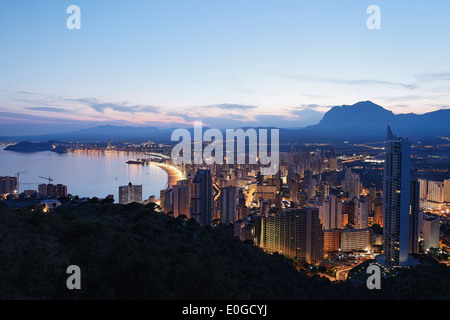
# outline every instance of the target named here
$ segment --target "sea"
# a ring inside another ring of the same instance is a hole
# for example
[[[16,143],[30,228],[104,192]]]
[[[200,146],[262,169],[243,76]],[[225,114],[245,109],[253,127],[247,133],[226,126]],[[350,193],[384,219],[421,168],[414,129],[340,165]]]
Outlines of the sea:
[[[129,159],[145,158],[145,154],[119,151],[100,151],[96,150],[82,151],[76,151],[63,154],[54,153],[50,151],[26,153],[4,150],[7,145],[0,145],[0,176],[19,176],[19,194],[25,190],[38,190],[38,185],[43,183],[62,184],[67,186],[68,194],[75,196],[104,198],[109,195],[113,195],[116,203],[118,202],[118,190],[120,186],[129,184],[142,185],[142,199],[146,200],[153,195],[159,200],[160,190],[167,188],[168,176],[165,170],[152,165],[126,164]]]

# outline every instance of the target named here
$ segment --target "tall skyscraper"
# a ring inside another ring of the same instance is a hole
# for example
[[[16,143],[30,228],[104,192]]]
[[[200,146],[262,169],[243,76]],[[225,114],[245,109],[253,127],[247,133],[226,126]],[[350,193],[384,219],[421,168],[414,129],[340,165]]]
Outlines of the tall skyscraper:
[[[368,228],[369,208],[369,203],[364,199],[354,198],[354,228],[357,229],[366,229]]]
[[[343,227],[342,222],[342,202],[336,195],[332,195],[325,201],[324,201],[323,205],[319,207],[319,211],[320,217],[324,230],[336,229],[340,229]]]
[[[170,189],[166,189],[164,193],[163,209],[165,214],[173,214],[173,191],[170,187]]]
[[[192,203],[192,218],[195,218],[198,223],[202,226],[209,225],[213,220],[213,189],[212,178],[210,170],[206,169],[199,169],[196,174],[193,181],[193,187],[194,197]]]
[[[127,185],[123,186],[119,186],[119,204],[126,204],[134,202],[142,203],[142,185],[134,185],[133,186],[131,182]]]
[[[311,181],[309,185],[308,184],[307,193],[308,199],[313,199],[316,195],[316,179],[311,179]]]
[[[428,180],[424,179],[418,179],[419,185],[420,186],[419,195],[420,199],[427,199],[428,193]]]
[[[351,171],[351,168],[347,168],[346,171],[345,175],[345,179],[342,181],[342,185],[345,192],[347,192],[349,196],[348,196],[351,201],[354,197],[359,197],[361,193],[361,188],[362,190],[360,179],[360,175]]]
[[[294,181],[290,181],[288,185],[289,187],[290,197],[290,201],[295,202],[293,203],[298,203],[299,201],[299,183],[298,183]]]
[[[175,185],[172,187],[173,197],[173,209],[174,217],[177,217],[181,215],[186,215],[187,218],[190,218],[190,187],[187,185]]]
[[[383,208],[384,252],[384,257],[386,262],[392,266],[406,265],[408,263],[409,235],[410,192],[410,151],[411,145],[410,141],[405,138],[394,136],[389,125],[388,125],[386,153],[383,183]]]
[[[233,186],[229,186],[221,189],[220,212],[220,219],[221,223],[227,224],[231,224],[237,221],[237,188]]]
[[[409,230],[409,248],[408,253],[411,254],[415,253],[419,253],[419,223],[418,218],[419,220],[420,190],[420,184],[418,180],[412,180],[410,190],[410,207]]]

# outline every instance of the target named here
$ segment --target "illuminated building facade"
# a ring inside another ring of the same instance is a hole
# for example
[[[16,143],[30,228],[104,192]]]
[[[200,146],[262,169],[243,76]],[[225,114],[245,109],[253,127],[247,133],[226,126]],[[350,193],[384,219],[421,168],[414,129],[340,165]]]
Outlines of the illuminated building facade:
[[[335,229],[333,230],[324,230],[324,251],[325,253],[334,252],[338,252],[340,248],[340,231],[342,230]]]
[[[213,186],[211,172],[209,169],[199,169],[197,172],[192,184],[194,197],[192,200],[192,218],[196,219],[200,226],[206,226],[211,224],[213,220]]]
[[[373,237],[371,229],[346,229],[344,230],[340,230],[340,248],[342,252],[368,251],[372,251],[372,237]]]
[[[307,208],[289,210],[263,219],[264,226],[260,227],[260,230],[264,230],[264,249],[270,252],[277,252],[291,258],[296,258],[302,261],[313,264],[319,263],[323,258],[324,250],[324,237],[321,224],[319,218],[318,208],[305,207]]]
[[[1,177],[0,178],[0,195],[3,194],[17,194],[18,192],[18,179],[17,177],[3,176]]]
[[[228,186],[221,189],[220,210],[220,219],[221,223],[228,224],[234,223],[237,219],[237,188],[233,186]]]
[[[181,215],[186,215],[187,218],[190,218],[190,199],[191,201],[190,192],[190,187],[187,185],[175,185],[172,187],[173,207],[173,211],[174,217],[177,217]]]
[[[127,185],[123,186],[119,186],[119,204],[126,204],[134,202],[142,203],[142,185],[134,185],[133,186],[131,182]]]
[[[384,255],[385,261],[392,266],[406,265],[408,261],[408,255],[410,200],[410,151],[411,145],[410,141],[404,138],[394,136],[388,125],[387,143],[383,183],[383,209]]]
[[[420,194],[420,183],[416,180],[412,180],[410,187],[410,207],[409,230],[409,247],[408,254],[419,253],[419,212],[420,198],[419,200]]]

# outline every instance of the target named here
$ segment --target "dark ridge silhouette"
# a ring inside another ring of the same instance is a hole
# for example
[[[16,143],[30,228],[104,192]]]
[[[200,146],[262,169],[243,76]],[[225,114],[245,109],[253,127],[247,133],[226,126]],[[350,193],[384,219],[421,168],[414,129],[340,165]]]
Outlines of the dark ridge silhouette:
[[[326,113],[318,124],[307,127],[296,131],[301,140],[340,141],[346,140],[354,142],[365,141],[384,141],[386,126],[390,123],[399,136],[403,136],[413,139],[436,139],[440,136],[450,136],[450,109],[440,110],[419,115],[411,113],[397,115],[370,101],[365,101],[350,105],[346,105],[333,107]]]
[[[352,105],[333,106],[323,117],[319,123],[301,129],[291,128],[280,128],[280,142],[349,141],[353,142],[368,141],[383,141],[385,136],[385,128],[389,122],[399,136],[404,136],[413,139],[436,139],[440,136],[450,136],[450,108],[422,114],[396,114],[370,101],[363,101]],[[109,141],[118,142],[140,142],[151,140],[158,142],[170,142],[172,132],[177,128],[138,127],[105,125],[67,133],[14,137],[0,137],[0,140],[17,141],[41,141],[56,140],[68,142],[105,142]],[[271,127],[259,127],[269,129]],[[192,128],[187,129],[192,132]]]
[[[250,244],[239,241],[233,234],[233,228],[221,225],[214,227],[200,227],[193,219],[173,218],[155,211],[155,204],[151,203],[146,206],[136,203],[125,205],[101,204],[93,199],[89,203],[75,204],[65,204],[50,213],[43,213],[40,207],[12,209],[0,201],[0,266],[1,300],[30,299],[96,299],[203,300],[243,300],[358,299],[448,299],[450,294],[450,268],[431,259],[414,268],[400,272],[394,277],[382,278],[381,290],[368,290],[365,283],[368,275],[363,271],[358,279],[332,283],[316,274],[311,276],[297,270],[293,262],[279,254],[270,255]],[[66,283],[68,276],[66,270],[69,265],[78,265],[81,270],[81,290],[67,290]]]

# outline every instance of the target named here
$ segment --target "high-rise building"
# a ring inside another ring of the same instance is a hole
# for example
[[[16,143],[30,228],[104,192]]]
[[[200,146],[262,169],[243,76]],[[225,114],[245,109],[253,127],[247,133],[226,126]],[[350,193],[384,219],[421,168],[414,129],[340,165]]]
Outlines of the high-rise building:
[[[229,186],[221,189],[220,212],[220,219],[221,223],[227,224],[231,224],[237,221],[237,188],[233,186]]]
[[[323,205],[319,207],[319,213],[320,217],[324,230],[336,229],[340,229],[343,227],[342,222],[342,202],[336,195],[330,195],[327,200],[323,202]]]
[[[187,218],[190,218],[190,199],[191,201],[190,192],[190,187],[187,185],[175,185],[172,187],[173,197],[173,209],[174,217],[177,217],[181,215],[186,215]]]
[[[409,247],[408,254],[419,253],[419,223],[418,218],[419,220],[420,190],[420,183],[416,180],[412,180],[410,188],[410,207],[409,230]]]
[[[440,232],[440,221],[438,217],[431,217],[424,215],[423,220],[423,250],[426,250],[432,248],[439,248],[440,246],[439,242]]]
[[[374,202],[374,219],[373,223],[376,224],[377,224],[382,227],[383,227],[383,200],[380,198],[376,198]]]
[[[277,252],[291,258],[295,258],[308,263],[318,263],[323,259],[324,249],[324,239],[322,227],[319,218],[318,208],[306,207],[306,208],[290,210],[264,218],[264,226],[260,228],[265,232],[264,242],[265,246],[264,249],[270,252]]]
[[[450,203],[450,179],[446,179],[445,181],[444,179],[444,202]]]
[[[299,207],[301,208],[306,206],[308,201],[308,196],[306,192],[299,192]]]
[[[313,199],[316,195],[316,186],[317,182],[316,179],[311,179],[310,184],[308,186],[307,191],[307,195],[308,199]]]
[[[277,187],[276,188],[276,192],[280,192],[282,184],[282,183],[281,179],[270,178],[268,179],[267,180],[267,184],[273,186]]]
[[[383,185],[383,208],[384,256],[385,262],[392,266],[406,265],[408,263],[409,235],[410,192],[410,149],[411,145],[410,141],[405,138],[398,137],[393,135],[389,125],[388,127],[386,152]]]
[[[342,252],[368,251],[372,251],[372,229],[347,229],[341,230],[340,237],[341,241],[340,244],[340,248]]]
[[[336,171],[331,171],[326,179],[326,181],[330,186],[331,187],[336,187],[338,184],[338,172]]]
[[[313,177],[313,173],[309,170],[305,170],[304,173],[303,182],[305,186],[310,186],[312,182]]]
[[[47,196],[48,193],[47,188],[47,184],[39,184],[38,187],[38,192],[40,197],[44,197]]]
[[[374,209],[375,204],[376,194],[376,188],[369,188],[369,193],[367,197],[366,198],[369,202],[369,213],[373,213],[375,208]]]
[[[243,191],[242,189],[238,189],[238,220],[239,220],[245,217],[246,209],[247,209],[246,202],[246,196]]]
[[[197,172],[192,184],[193,188],[194,197],[191,204],[192,206],[192,218],[195,218],[198,223],[202,226],[210,225],[213,220],[213,189],[212,178],[210,170],[206,169],[199,169]]]
[[[369,208],[369,203],[364,199],[354,198],[354,228],[357,229],[366,229],[368,228]]]
[[[428,193],[428,180],[424,179],[418,179],[419,185],[419,195],[420,199],[427,199]]]
[[[60,184],[55,185],[51,184],[40,184],[38,187],[38,191],[40,196],[43,197],[65,197],[68,195],[67,190],[67,186]]]
[[[295,202],[293,203],[298,203],[299,201],[299,183],[298,183],[294,181],[290,181],[288,185],[289,185],[290,199],[290,201]]]
[[[166,193],[167,189],[164,189],[160,190],[160,197],[158,201],[159,201],[159,204],[162,209],[164,209],[165,195],[165,191]]]
[[[337,158],[333,157],[329,159],[329,170],[332,171],[336,171],[338,167],[337,162]]]
[[[119,186],[119,204],[128,204],[134,202],[142,203],[142,185],[134,185],[133,186],[131,182],[127,185],[123,186]]]
[[[17,177],[3,176],[1,177],[0,178],[0,195],[3,194],[18,194],[18,179]]]
[[[61,184],[57,184],[56,187],[57,196],[60,197],[66,197],[68,196],[67,187],[66,185]]]
[[[441,203],[444,202],[444,182],[436,181],[428,181],[428,192],[427,199],[430,201],[437,202]]]
[[[354,213],[355,206],[353,201],[345,201],[343,204],[343,215],[344,213],[347,217],[347,223],[351,225],[354,225],[355,215],[355,211]]]
[[[354,197],[359,197],[361,193],[362,188],[360,180],[360,175],[356,173],[352,173],[351,168],[346,168],[345,178],[342,182],[342,186],[344,191],[348,193],[348,196],[351,201]]]
[[[170,188],[165,190],[164,195],[163,208],[163,212],[166,214],[172,214],[173,216],[173,190]]]
[[[335,229],[331,230],[324,230],[324,252],[338,252],[340,248],[340,234],[341,230]]]
[[[258,199],[269,200],[275,200],[275,199],[277,192],[277,188],[276,186],[268,185],[257,185],[257,187],[254,197]]]

